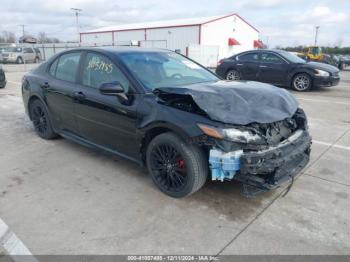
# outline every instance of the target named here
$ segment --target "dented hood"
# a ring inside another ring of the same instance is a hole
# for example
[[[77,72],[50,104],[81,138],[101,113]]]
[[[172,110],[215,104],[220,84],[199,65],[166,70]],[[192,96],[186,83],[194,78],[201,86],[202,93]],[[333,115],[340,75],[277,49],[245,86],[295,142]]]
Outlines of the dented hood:
[[[154,93],[162,93],[182,95],[186,95],[191,96],[200,109],[207,113],[210,119],[230,124],[246,125],[254,122],[259,123],[269,123],[283,120],[294,115],[298,107],[298,102],[290,93],[283,89],[267,84],[250,81],[236,81],[232,82],[224,81],[220,81],[212,83],[203,83],[177,87],[157,88]]]

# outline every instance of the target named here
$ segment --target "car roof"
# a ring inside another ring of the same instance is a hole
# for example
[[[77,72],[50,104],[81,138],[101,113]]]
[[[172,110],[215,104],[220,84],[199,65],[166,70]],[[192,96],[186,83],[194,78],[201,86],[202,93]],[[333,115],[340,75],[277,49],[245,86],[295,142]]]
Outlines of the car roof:
[[[93,47],[91,48],[77,48],[73,50],[76,51],[101,51],[107,53],[115,54],[128,53],[132,53],[151,52],[172,52],[171,50],[163,49],[152,48],[132,47]]]
[[[255,50],[250,50],[242,52],[237,54],[238,55],[245,53],[254,53],[269,52],[277,53],[281,54],[288,51],[283,50],[275,49],[257,49]]]

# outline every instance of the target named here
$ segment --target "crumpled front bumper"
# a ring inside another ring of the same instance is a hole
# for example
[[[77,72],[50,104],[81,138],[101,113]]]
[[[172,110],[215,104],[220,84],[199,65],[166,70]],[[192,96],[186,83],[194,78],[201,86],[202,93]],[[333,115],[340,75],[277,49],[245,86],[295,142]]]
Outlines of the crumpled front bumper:
[[[245,152],[241,157],[241,168],[239,173],[235,177],[235,179],[240,181],[246,185],[252,186],[264,191],[276,188],[298,175],[304,167],[308,164],[309,160],[310,151],[312,140],[307,130],[297,130],[294,134],[287,139],[276,146],[265,150],[259,151]]]

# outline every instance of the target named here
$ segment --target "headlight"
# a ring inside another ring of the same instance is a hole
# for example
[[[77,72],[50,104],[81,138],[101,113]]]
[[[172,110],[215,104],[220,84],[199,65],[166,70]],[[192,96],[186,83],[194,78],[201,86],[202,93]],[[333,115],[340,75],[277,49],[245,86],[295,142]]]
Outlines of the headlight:
[[[316,75],[321,76],[327,77],[330,76],[330,73],[323,70],[317,69],[315,69],[316,73]]]
[[[208,136],[220,139],[225,139],[234,142],[247,144],[248,143],[260,144],[264,143],[264,139],[259,135],[257,134],[253,134],[251,131],[247,130],[242,130],[235,128],[226,128],[222,129],[202,124],[198,124],[198,127]]]

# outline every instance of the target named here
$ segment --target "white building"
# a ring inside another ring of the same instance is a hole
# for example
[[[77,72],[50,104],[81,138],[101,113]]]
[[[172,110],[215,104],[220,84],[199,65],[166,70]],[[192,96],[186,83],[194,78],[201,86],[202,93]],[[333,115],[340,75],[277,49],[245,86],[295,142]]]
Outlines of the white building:
[[[219,59],[230,56],[237,53],[259,47],[262,43],[259,40],[259,31],[249,23],[237,14],[228,14],[230,15],[199,18],[195,18],[174,20],[150,22],[131,24],[125,24],[97,29],[80,33],[80,40],[82,45],[92,46],[111,45],[138,45],[144,47],[151,47],[164,48],[180,52],[208,66],[216,65],[216,63]]]

